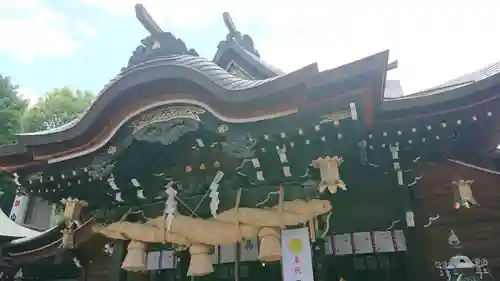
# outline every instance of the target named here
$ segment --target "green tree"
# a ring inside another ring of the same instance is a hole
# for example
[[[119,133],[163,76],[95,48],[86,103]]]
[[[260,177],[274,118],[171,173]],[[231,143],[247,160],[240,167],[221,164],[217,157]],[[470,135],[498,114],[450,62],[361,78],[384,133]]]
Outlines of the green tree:
[[[41,97],[35,104],[27,109],[22,119],[23,131],[26,132],[35,132],[54,128],[60,126],[69,122],[76,118],[87,109],[95,97],[94,94],[89,91],[79,90],[73,90],[67,86],[62,88],[57,88]]]
[[[0,73],[0,145],[12,143],[14,139],[13,136],[21,131],[21,126],[20,119],[27,105],[27,101],[19,97],[17,90],[18,90],[18,86],[12,83],[9,77],[3,76]]]
[[[12,83],[10,78],[0,74],[0,145],[3,145],[13,143],[14,139],[14,134],[19,133],[21,130],[20,118],[27,105],[27,101],[21,98],[17,93],[18,86]],[[2,180],[0,186],[0,208],[8,213],[12,205],[12,201],[14,197],[14,187],[9,185],[7,182]]]

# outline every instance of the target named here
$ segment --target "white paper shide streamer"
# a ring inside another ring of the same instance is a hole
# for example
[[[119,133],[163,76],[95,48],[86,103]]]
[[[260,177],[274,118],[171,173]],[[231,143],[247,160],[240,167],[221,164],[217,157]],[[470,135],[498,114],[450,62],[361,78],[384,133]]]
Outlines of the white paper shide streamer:
[[[13,181],[16,186],[17,187],[21,187],[21,185],[19,179],[20,178],[18,174],[19,173],[13,173]]]
[[[166,218],[167,224],[167,231],[169,231],[171,226],[172,221],[177,207],[177,203],[175,199],[177,192],[172,186],[171,184],[167,186],[166,192],[167,196],[167,199],[165,203],[165,211],[164,211],[167,216]]]
[[[107,180],[109,186],[112,190],[116,190],[115,191],[119,189],[117,186],[116,181],[115,183],[115,178],[113,174],[111,174]]]
[[[211,199],[210,206],[211,213],[213,217],[217,216],[218,207],[220,202],[219,197],[219,190],[218,192],[219,183],[222,179],[224,175],[223,171],[218,171],[213,180],[209,188],[210,189],[210,193],[209,195]]]

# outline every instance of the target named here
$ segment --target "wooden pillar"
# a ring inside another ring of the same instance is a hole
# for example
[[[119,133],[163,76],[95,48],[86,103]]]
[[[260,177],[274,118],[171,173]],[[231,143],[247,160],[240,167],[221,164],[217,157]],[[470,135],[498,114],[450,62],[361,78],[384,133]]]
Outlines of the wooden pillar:
[[[407,189],[406,194],[407,199],[406,203],[407,209],[413,212],[415,223],[415,227],[409,227],[406,222],[404,231],[408,247],[407,256],[407,274],[410,280],[414,281],[429,280],[430,277],[429,272],[429,264],[427,264],[425,253],[425,230],[423,226],[426,224],[426,217],[421,205],[416,198],[414,189],[419,187],[417,184]]]
[[[413,171],[415,164],[413,161],[416,157],[410,153],[400,151],[398,143],[389,145],[394,171],[394,175],[397,182],[395,188],[399,200],[394,204],[399,204],[404,224],[404,232],[407,244],[406,261],[406,272],[407,276],[410,281],[418,281],[425,280],[426,275],[425,270],[427,267],[425,263],[424,246],[423,242],[424,240],[422,229],[423,230],[422,215],[416,203],[414,189],[418,188]]]
[[[127,272],[125,273],[126,279],[126,281],[147,281],[149,275],[143,272]]]
[[[235,250],[234,248],[235,254],[234,271],[234,281],[239,281],[240,271],[239,273],[240,265],[240,244],[238,241],[235,245]]]
[[[73,257],[72,260],[76,259],[80,266],[79,271],[78,281],[87,281],[88,277],[88,272],[91,265],[89,257],[81,252],[83,251],[76,249],[78,250],[73,250],[72,253]]]
[[[188,269],[190,261],[190,255],[187,249],[184,251],[178,251],[175,256],[178,261],[176,263],[176,272],[175,277],[176,275],[176,281],[189,281],[187,280],[193,281],[194,278],[188,277],[187,274]]]
[[[401,168],[410,172],[403,173],[403,185],[399,185],[399,200],[404,219],[404,232],[407,244],[406,261],[406,273],[410,281],[415,281],[428,280],[428,266],[425,257],[425,249],[424,245],[425,237],[424,232],[425,216],[421,207],[416,197],[416,191],[419,187],[418,181],[415,179],[416,175],[415,170],[415,164],[413,160],[416,156],[410,154],[401,156],[399,160],[401,164]]]
[[[87,268],[89,265],[87,264],[83,266],[79,269],[79,274],[78,281],[87,281]]]
[[[126,276],[125,271],[121,269],[121,266],[125,256],[126,252],[126,242],[124,241],[117,241],[114,247],[111,259],[110,272],[110,281],[126,281]]]
[[[313,265],[314,271],[315,281],[326,281],[325,262],[325,258],[326,254],[325,249],[325,240],[323,239],[317,238],[315,242],[312,243],[313,247]]]

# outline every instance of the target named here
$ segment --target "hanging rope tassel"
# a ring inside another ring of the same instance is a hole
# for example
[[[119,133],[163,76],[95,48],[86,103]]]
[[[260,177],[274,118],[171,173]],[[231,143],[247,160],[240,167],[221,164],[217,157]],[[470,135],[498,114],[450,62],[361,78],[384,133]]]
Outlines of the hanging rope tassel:
[[[259,260],[264,262],[281,261],[281,245],[280,241],[281,233],[280,229],[285,229],[285,223],[283,219],[284,205],[284,191],[283,186],[280,186],[279,193],[279,199],[278,212],[280,215],[280,228],[274,227],[262,227],[259,231],[258,235],[260,243],[259,244]]]

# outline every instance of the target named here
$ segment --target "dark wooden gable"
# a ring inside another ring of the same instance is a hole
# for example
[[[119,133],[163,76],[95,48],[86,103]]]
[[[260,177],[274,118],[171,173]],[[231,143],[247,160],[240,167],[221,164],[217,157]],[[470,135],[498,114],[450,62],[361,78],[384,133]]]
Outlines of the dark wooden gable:
[[[235,76],[245,79],[253,79],[253,76],[246,71],[245,69],[240,66],[235,62],[234,61],[230,61],[230,62],[226,69],[227,71]]]
[[[264,79],[283,74],[282,71],[271,66],[260,59],[260,54],[255,48],[253,40],[249,35],[240,33],[235,27],[230,15],[227,12],[223,14],[224,21],[229,32],[225,40],[220,42],[216,53],[212,61],[231,73],[242,78],[249,79]]]

